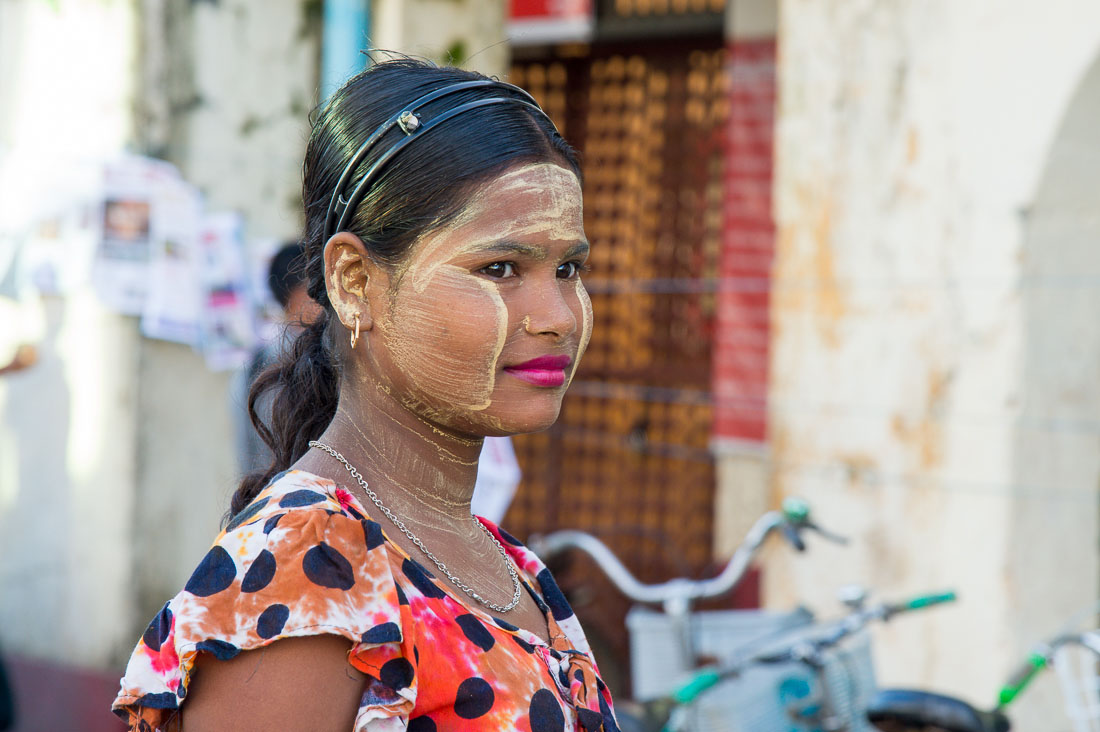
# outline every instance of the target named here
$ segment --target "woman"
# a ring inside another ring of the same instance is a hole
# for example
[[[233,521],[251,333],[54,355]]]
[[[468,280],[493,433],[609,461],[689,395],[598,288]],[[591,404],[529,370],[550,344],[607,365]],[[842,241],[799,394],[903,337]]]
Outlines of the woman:
[[[525,91],[465,71],[400,60],[375,65],[339,90],[317,119],[307,150],[304,174],[306,272],[310,295],[325,312],[300,335],[282,363],[261,375],[250,394],[250,404],[273,391],[271,425],[256,424],[276,457],[268,471],[246,477],[232,500],[232,518],[185,587],[150,624],[131,659],[114,709],[135,728],[266,730],[617,730],[610,701],[575,617],[541,562],[507,533],[472,517],[469,508],[482,438],[549,428],[590,336],[591,305],[579,277],[587,255],[577,157]]]

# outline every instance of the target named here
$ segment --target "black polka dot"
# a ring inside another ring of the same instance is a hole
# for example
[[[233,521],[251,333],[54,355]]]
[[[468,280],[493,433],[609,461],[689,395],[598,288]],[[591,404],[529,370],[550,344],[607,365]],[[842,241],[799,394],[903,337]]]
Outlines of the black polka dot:
[[[570,683],[568,674],[565,668],[559,667],[557,674],[559,684],[564,688],[570,688]]]
[[[458,688],[454,705],[455,714],[464,719],[474,719],[488,713],[494,704],[495,696],[492,688],[484,679],[477,677],[472,677],[463,681]]]
[[[270,486],[288,474],[289,470],[283,470],[271,478],[265,486],[265,488]]]
[[[391,688],[395,691],[399,691],[409,686],[412,682],[414,674],[414,670],[411,664],[405,659],[399,657],[386,662],[380,670],[380,680],[387,686]]]
[[[465,614],[455,618],[467,639],[477,646],[483,651],[488,651],[494,646],[495,641],[492,635],[480,620],[471,614]]]
[[[420,657],[419,650],[417,646],[413,647],[414,654],[414,658],[417,664],[419,665]]]
[[[529,709],[530,726],[532,732],[563,732],[565,725],[564,715],[555,694],[546,688],[539,690],[532,696]]]
[[[145,707],[157,709],[174,709],[178,707],[178,702],[176,696],[173,692],[162,692],[160,693],[152,693],[146,694],[140,697],[134,705],[138,707]]]
[[[241,586],[241,591],[246,593],[258,591],[267,586],[274,576],[276,569],[276,561],[274,555],[264,548],[257,556],[245,574]]]
[[[498,527],[498,530],[501,538],[507,543],[511,544],[515,546],[523,546],[522,542],[517,539],[506,531]]]
[[[405,575],[422,595],[428,598],[441,599],[446,598],[446,593],[434,584],[430,578],[430,574],[418,563],[409,559],[404,559],[402,566],[402,571]]]
[[[280,513],[267,519],[263,528],[263,532],[265,535],[270,533],[278,524],[281,519],[285,514]]]
[[[142,637],[143,641],[148,648],[155,652],[159,652],[161,646],[168,637],[171,631],[172,621],[172,614],[167,602],[162,609],[152,620],[149,624]]]
[[[576,708],[578,720],[585,732],[600,732],[603,725],[603,719],[601,714],[592,710],[581,707]]]
[[[289,609],[286,605],[280,604],[273,604],[264,610],[259,617],[257,621],[256,632],[262,638],[271,638],[278,635],[282,630],[289,616]]]
[[[534,646],[531,644],[525,641],[518,636],[512,636],[513,640],[527,653],[530,654],[534,652]]]
[[[279,502],[279,506],[284,508],[297,507],[301,507],[315,504],[326,500],[326,496],[315,491],[303,489],[291,492],[284,495]]]
[[[574,679],[584,685],[584,675],[582,670],[578,668],[579,669],[575,669],[573,675]]]
[[[496,624],[503,629],[513,632],[520,630],[518,627],[510,623],[499,618],[494,617],[493,619]]]
[[[264,508],[270,500],[268,496],[253,502],[232,518],[225,528],[225,531],[232,531],[252,518]]]
[[[307,551],[303,559],[303,569],[307,578],[314,583],[321,586],[343,590],[347,590],[354,586],[355,582],[353,569],[349,561],[338,551],[332,547],[322,542]]]
[[[207,639],[196,644],[196,650],[210,653],[217,659],[223,661],[232,659],[239,654],[240,650],[237,646],[224,640],[216,639]]]
[[[181,683],[177,685],[176,693],[177,697],[181,699],[185,698],[186,694],[186,687]]]
[[[385,540],[381,526],[376,522],[366,519],[361,522],[364,532],[366,546],[368,550],[376,548],[384,543]]]
[[[409,605],[408,599],[403,589],[399,584],[395,584],[396,595],[398,599],[399,605]]]
[[[541,592],[555,619],[559,622],[572,616],[573,612],[564,595],[559,588],[548,569],[544,569],[538,573],[537,578]]]
[[[434,721],[429,716],[419,716],[410,719],[407,726],[407,732],[437,732],[437,727]]]
[[[220,546],[214,546],[209,550],[192,575],[185,586],[185,591],[200,597],[207,597],[222,591],[231,585],[236,575],[236,568],[232,559],[228,552]]]
[[[395,623],[390,622],[375,626],[362,634],[361,639],[362,643],[377,644],[392,642],[396,642],[401,640],[401,634],[400,627]]]

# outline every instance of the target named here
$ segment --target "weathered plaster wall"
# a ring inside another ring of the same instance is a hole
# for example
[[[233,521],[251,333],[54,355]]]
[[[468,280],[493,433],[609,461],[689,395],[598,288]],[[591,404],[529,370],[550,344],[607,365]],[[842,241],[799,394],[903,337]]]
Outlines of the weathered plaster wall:
[[[807,557],[774,554],[766,590],[772,605],[803,599],[829,609],[833,591],[845,581],[864,581],[886,596],[952,586],[962,593],[960,606],[900,620],[879,634],[878,665],[885,682],[932,685],[991,705],[999,683],[1026,647],[1098,595],[1097,514],[1097,344],[1095,280],[1074,289],[1061,286],[1073,274],[1095,273],[1095,168],[1076,161],[1095,154],[1100,142],[1066,117],[1083,79],[1100,50],[1100,6],[1084,2],[915,3],[787,0],[781,5],[779,95],[775,192],[778,235],[774,284],[770,419],[775,495],[802,494],[815,503],[823,523],[855,539],[845,550],[815,543]],[[1018,728],[1039,731],[1058,712],[1051,696],[1041,691],[1020,702]],[[1075,185],[1089,188],[1068,199],[1063,193]]]
[[[510,59],[505,23],[508,4],[497,0],[372,0],[371,45],[377,49],[400,52],[427,58],[441,64],[455,65],[493,75],[502,76],[506,73]]]

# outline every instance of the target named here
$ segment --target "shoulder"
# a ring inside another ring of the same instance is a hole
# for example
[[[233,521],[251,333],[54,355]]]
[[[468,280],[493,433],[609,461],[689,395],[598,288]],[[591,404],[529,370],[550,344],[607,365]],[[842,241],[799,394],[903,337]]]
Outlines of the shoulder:
[[[330,634],[343,637],[349,649],[371,635],[379,625],[387,628],[386,637],[400,642],[402,621],[399,597],[380,526],[357,511],[349,494],[331,482],[306,473],[290,472],[277,477],[242,511],[233,517],[195,569],[182,591],[166,604],[149,625],[131,656],[115,708],[135,705],[175,708],[188,692],[192,669],[200,653],[225,662],[246,651],[267,646],[280,639]]]

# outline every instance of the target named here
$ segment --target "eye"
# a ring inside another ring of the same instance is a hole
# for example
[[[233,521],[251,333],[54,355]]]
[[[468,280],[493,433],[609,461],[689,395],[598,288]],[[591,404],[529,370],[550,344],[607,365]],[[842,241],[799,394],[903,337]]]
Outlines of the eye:
[[[557,277],[560,279],[572,279],[578,277],[586,268],[583,263],[576,261],[570,261],[562,264],[557,268]]]
[[[478,271],[491,277],[501,279],[515,277],[515,265],[511,262],[493,262]]]

